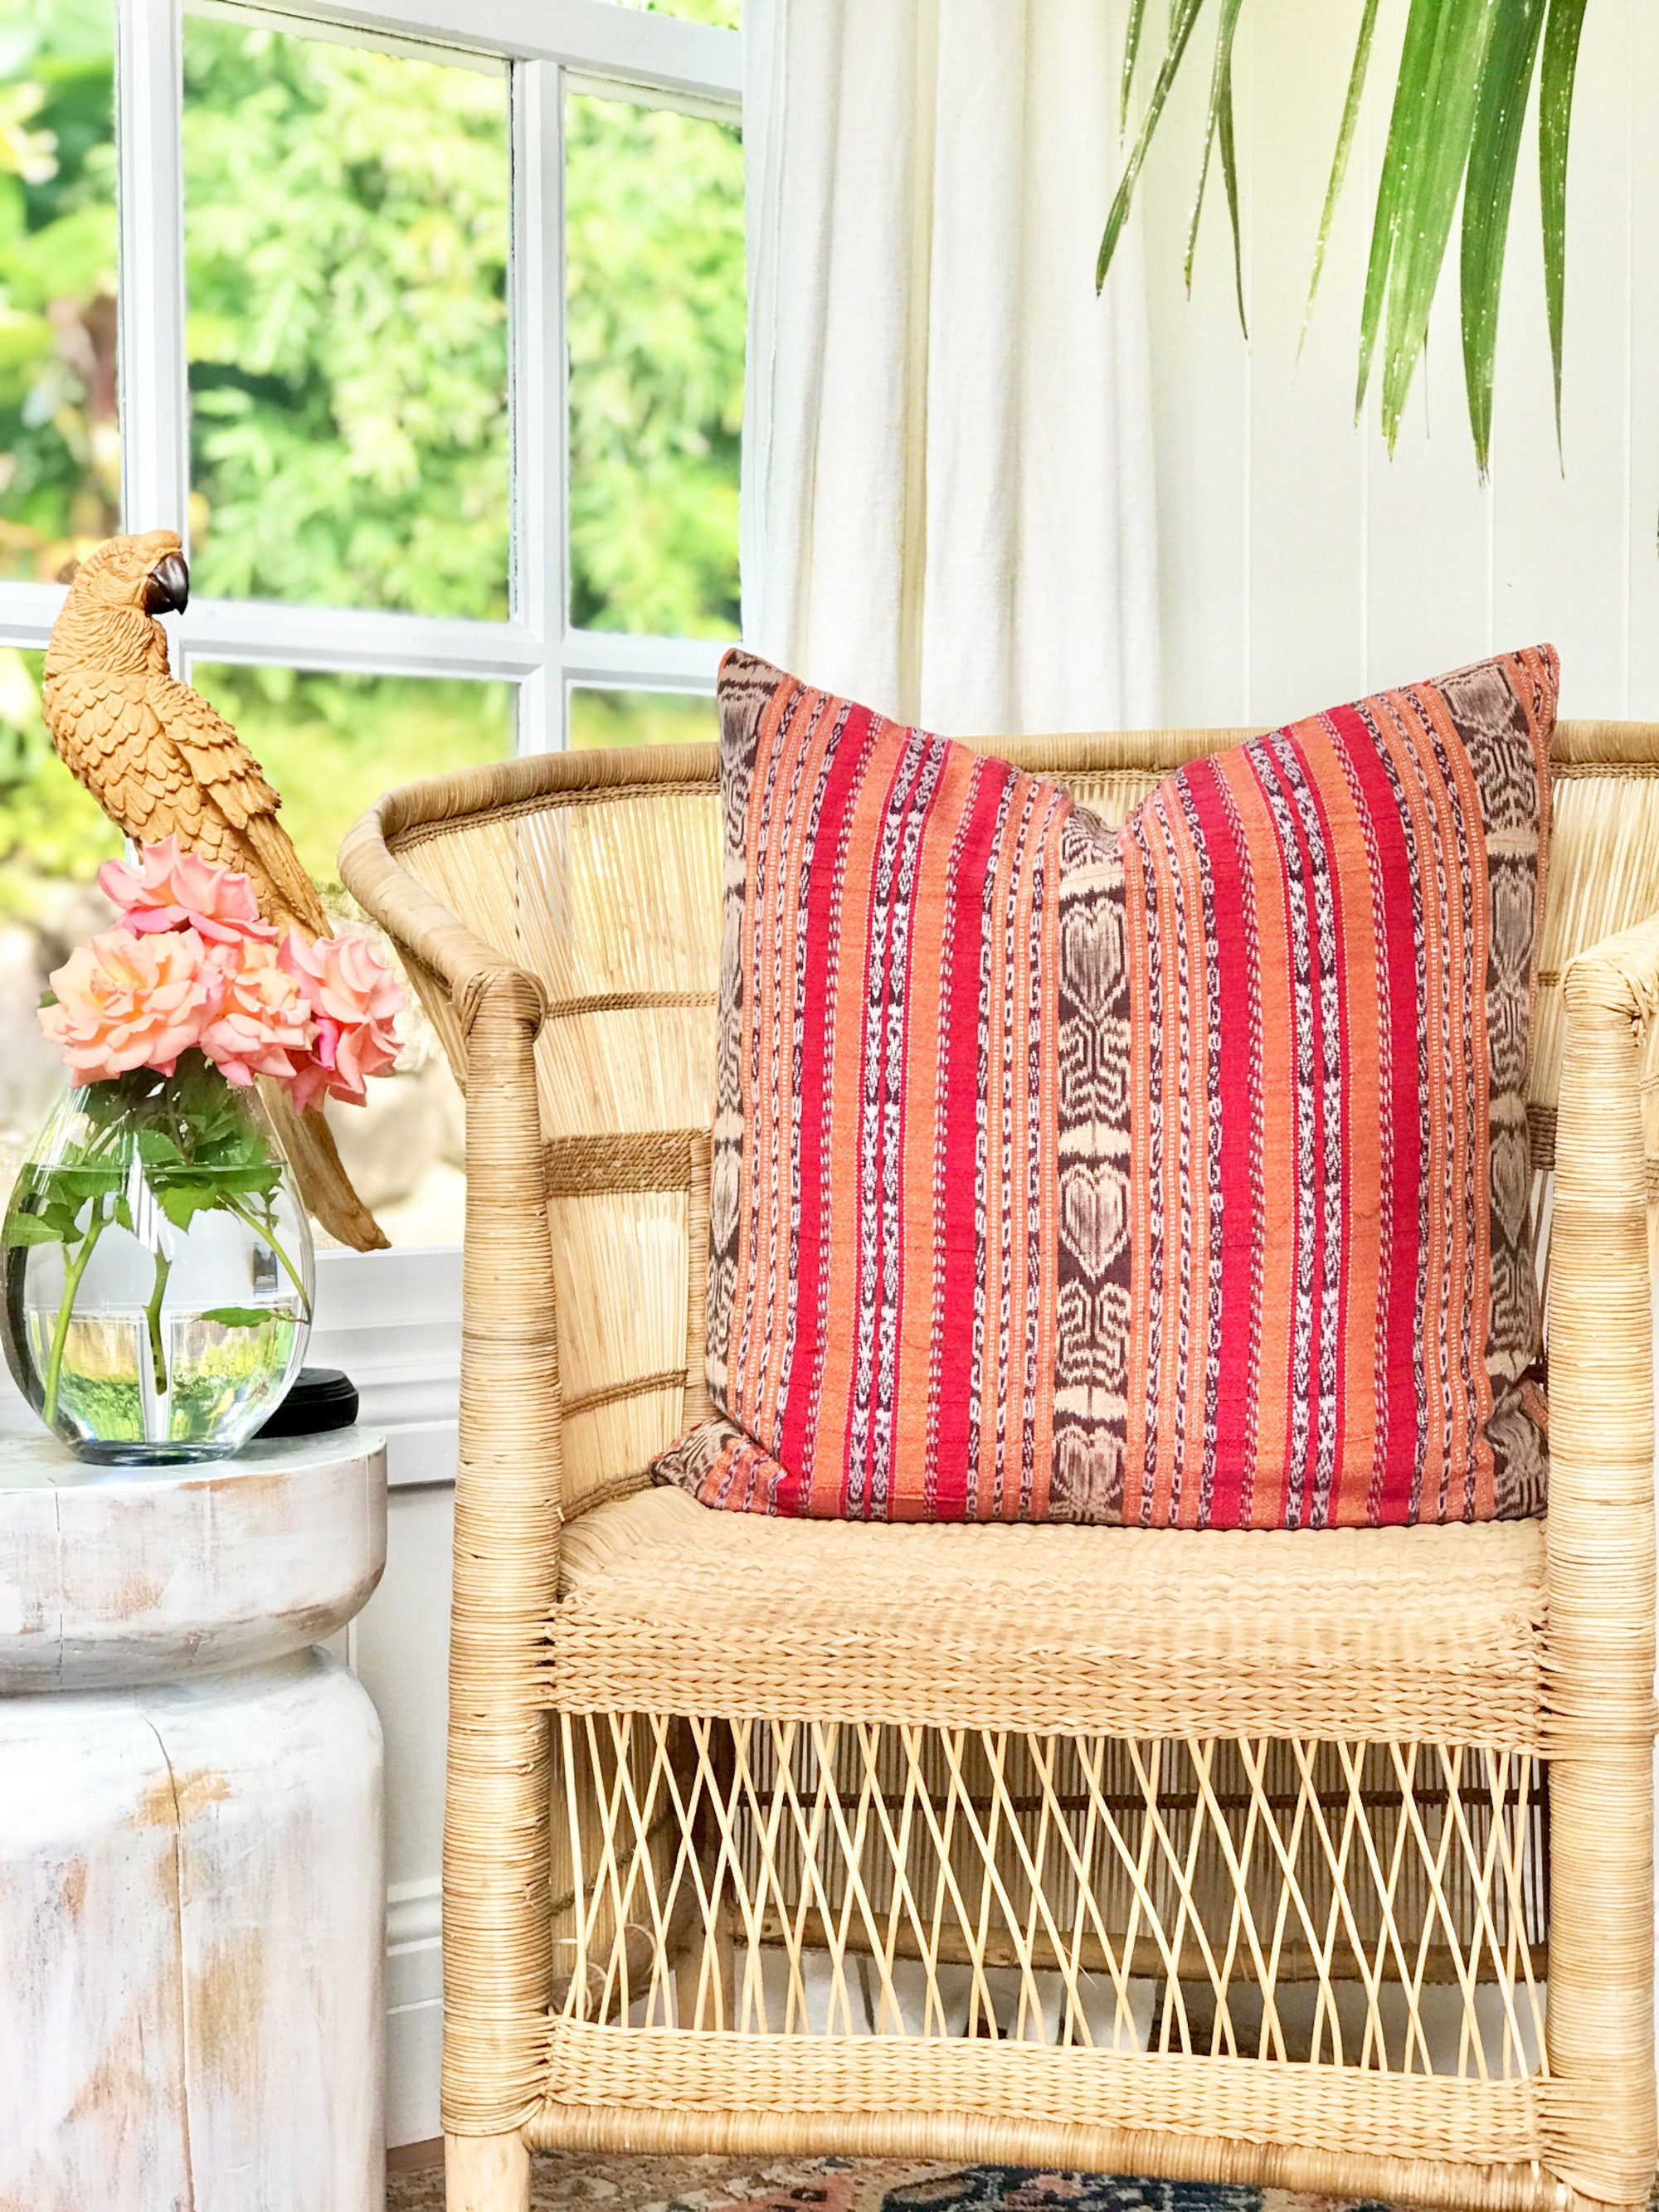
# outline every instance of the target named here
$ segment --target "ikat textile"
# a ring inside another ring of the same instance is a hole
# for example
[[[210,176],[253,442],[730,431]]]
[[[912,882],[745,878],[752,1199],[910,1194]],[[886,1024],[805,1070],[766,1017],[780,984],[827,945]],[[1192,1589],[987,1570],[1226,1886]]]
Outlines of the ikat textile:
[[[724,911],[707,1362],[714,1417],[679,1442],[657,1468],[714,1507],[836,1517],[1312,1528],[1519,1516],[1543,1510],[1547,1461],[1540,1311],[1528,1237],[1528,1040],[1548,826],[1557,657],[1540,647],[1310,718],[1179,769],[1115,830],[1053,782],[808,687],[739,650],[720,674]]]

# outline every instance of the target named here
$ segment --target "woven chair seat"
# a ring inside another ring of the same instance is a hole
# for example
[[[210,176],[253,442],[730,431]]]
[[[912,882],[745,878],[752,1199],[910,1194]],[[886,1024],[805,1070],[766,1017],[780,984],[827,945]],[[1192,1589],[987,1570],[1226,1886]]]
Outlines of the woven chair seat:
[[[1048,1526],[879,1525],[783,1520],[710,1510],[665,1487],[611,1501],[578,1516],[563,1532],[560,1600],[552,1620],[551,1704],[569,1711],[635,1710],[738,1717],[818,1718],[1143,1737],[1300,1735],[1445,1741],[1527,1751],[1538,1748],[1547,1560],[1542,1522],[1317,1532],[1160,1531]]]

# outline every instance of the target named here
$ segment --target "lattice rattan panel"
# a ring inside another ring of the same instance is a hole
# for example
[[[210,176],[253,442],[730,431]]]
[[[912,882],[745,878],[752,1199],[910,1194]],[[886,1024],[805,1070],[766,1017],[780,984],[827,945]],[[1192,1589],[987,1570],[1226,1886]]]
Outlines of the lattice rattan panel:
[[[679,2026],[786,2035],[980,2039],[1261,2058],[1395,2073],[1517,2080],[1540,2063],[1546,1927],[1543,1767],[1530,1757],[1453,1747],[1284,1741],[1168,1742],[918,1728],[563,1714],[556,1717],[555,2017],[619,2028]]]

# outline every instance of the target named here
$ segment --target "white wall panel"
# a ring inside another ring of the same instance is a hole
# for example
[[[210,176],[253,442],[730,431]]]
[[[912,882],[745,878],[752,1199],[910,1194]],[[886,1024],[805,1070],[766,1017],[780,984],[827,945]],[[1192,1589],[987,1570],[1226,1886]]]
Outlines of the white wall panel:
[[[350,1630],[350,1659],[380,1715],[386,1745],[386,1872],[387,2142],[424,2141],[438,2134],[441,2023],[441,1876],[447,1709],[447,1665],[459,1340],[459,1254],[399,1249],[372,1255],[319,1254],[317,1318],[308,1362],[344,1368],[360,1389],[362,1420],[387,1436],[389,1481],[386,1569],[377,1591]]]
[[[1191,303],[1182,297],[1180,258],[1194,180],[1206,55],[1195,46],[1144,179],[1162,564],[1164,714],[1170,722],[1273,721],[1510,646],[1549,638],[1563,653],[1565,713],[1659,716],[1659,143],[1644,124],[1659,88],[1659,10],[1648,0],[1595,0],[1582,46],[1569,193],[1565,477],[1556,456],[1539,237],[1535,137],[1529,121],[1521,155],[1502,313],[1492,478],[1478,483],[1463,392],[1455,239],[1409,410],[1391,460],[1378,427],[1376,379],[1359,426],[1352,421],[1358,331],[1371,210],[1407,0],[1383,0],[1365,104],[1313,323],[1298,362],[1297,349],[1318,219],[1360,7],[1323,0],[1254,0],[1244,14],[1235,66],[1250,344],[1237,331],[1223,196],[1213,173]]]

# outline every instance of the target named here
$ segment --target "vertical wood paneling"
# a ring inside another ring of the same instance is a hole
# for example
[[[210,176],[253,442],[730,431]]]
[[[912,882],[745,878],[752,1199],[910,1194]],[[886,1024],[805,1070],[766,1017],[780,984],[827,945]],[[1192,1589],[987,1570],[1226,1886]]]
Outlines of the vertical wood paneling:
[[[1659,135],[1652,123],[1659,81],[1659,9],[1646,0],[1625,0],[1630,23],[1631,112],[1626,148],[1629,172],[1628,261],[1624,277],[1631,305],[1626,404],[1628,412],[1631,459],[1624,529],[1626,554],[1625,577],[1628,644],[1628,692],[1621,713],[1659,716]]]
[[[386,2141],[392,2145],[429,2139],[441,2131],[439,2106],[441,2026],[441,1911],[437,1887],[441,1856],[447,1703],[447,1685],[453,1490],[448,1485],[395,1489],[388,1498],[386,1569],[379,1589],[356,1625],[356,1667],[380,1716],[386,1741],[387,1796],[386,1871],[391,1887],[386,1959]]]
[[[1625,711],[1627,665],[1626,503],[1631,317],[1630,161],[1634,16],[1626,0],[1599,0],[1588,9],[1580,52],[1571,157],[1563,461],[1557,450],[1543,277],[1535,140],[1530,118],[1516,184],[1500,325],[1493,442],[1495,643],[1500,647],[1549,638],[1562,653],[1565,705],[1574,714],[1617,716]],[[1651,386],[1642,404],[1659,405],[1659,389]]]
[[[356,1622],[356,1669],[380,1714],[386,1741],[389,1802],[393,1811],[387,1834],[387,1878],[396,1887],[434,1875],[441,1863],[444,1792],[447,1685],[453,1494],[452,1486],[393,1491],[388,1499],[386,1566],[380,1585]]]
[[[1366,685],[1374,688],[1411,681],[1480,658],[1492,650],[1490,540],[1492,488],[1478,481],[1469,443],[1457,326],[1457,273],[1455,254],[1449,254],[1443,270],[1425,353],[1419,366],[1395,453],[1390,458],[1376,425],[1382,349],[1362,423],[1368,478]]]
[[[1237,74],[1253,337],[1247,353],[1237,331],[1221,192],[1207,212],[1191,306],[1181,295],[1181,254],[1196,164],[1208,56],[1195,48],[1144,183],[1159,510],[1164,713],[1170,722],[1273,721],[1380,685],[1432,673],[1502,647],[1550,637],[1564,653],[1564,708],[1571,714],[1659,714],[1659,143],[1645,124],[1659,87],[1659,9],[1648,0],[1598,0],[1587,16],[1574,127],[1569,215],[1565,479],[1556,459],[1539,240],[1535,133],[1523,139],[1502,313],[1492,480],[1478,483],[1463,392],[1455,239],[1406,421],[1391,460],[1378,429],[1376,382],[1358,431],[1352,425],[1357,334],[1374,195],[1407,2],[1383,0],[1364,113],[1313,324],[1298,362],[1296,346],[1322,194],[1359,12],[1359,0],[1257,0],[1244,14]]]
[[[1242,718],[1271,723],[1318,707],[1353,690],[1366,611],[1362,489],[1366,451],[1343,391],[1352,384],[1367,222],[1364,180],[1340,202],[1322,289],[1299,362],[1297,356],[1318,224],[1352,56],[1346,6],[1330,9],[1343,33],[1310,40],[1302,9],[1257,5],[1251,12],[1248,109],[1241,104],[1240,125],[1249,143],[1248,207],[1251,279],[1250,544],[1246,579],[1251,685]],[[1300,84],[1310,122],[1299,130],[1286,130],[1283,86],[1290,80]],[[1351,164],[1350,186],[1364,167],[1363,143]]]

